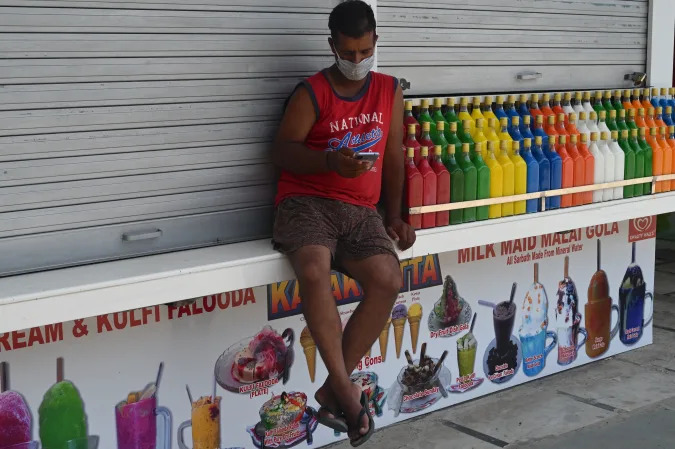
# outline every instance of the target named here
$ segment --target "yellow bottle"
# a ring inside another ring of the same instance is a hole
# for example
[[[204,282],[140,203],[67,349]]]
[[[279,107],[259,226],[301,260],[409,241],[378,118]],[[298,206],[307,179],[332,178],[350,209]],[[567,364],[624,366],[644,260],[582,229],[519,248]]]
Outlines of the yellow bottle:
[[[472,136],[475,129],[475,124],[474,120],[471,115],[468,111],[468,102],[467,98],[463,97],[460,100],[460,109],[458,115],[461,124],[466,120],[470,121],[469,122],[470,133]]]
[[[473,118],[474,122],[479,119],[485,119],[485,118],[482,113],[481,108],[481,104],[480,97],[473,97],[471,117]],[[475,131],[475,127],[473,130],[472,128],[472,136]]]
[[[515,177],[514,173],[515,167],[509,156],[509,142],[505,140],[501,140],[500,145],[500,152],[496,159],[502,167],[503,177],[503,187],[502,192],[503,196],[510,196],[514,195],[515,187]],[[502,216],[512,216],[514,213],[514,204],[511,202],[507,203],[502,203]]]
[[[511,155],[512,153],[512,145],[513,141],[508,131],[508,119],[503,116],[500,120],[500,130],[498,134],[500,141],[506,141],[507,143],[508,154]]]
[[[484,117],[486,121],[486,126],[490,118],[497,120],[497,118],[492,109],[492,101],[493,101],[491,96],[486,96],[483,103],[482,110],[483,117]]]
[[[490,198],[494,198],[501,197],[503,193],[503,170],[496,157],[495,152],[496,144],[492,141],[488,141],[487,146],[487,158],[485,158],[485,162],[490,171]],[[489,218],[498,218],[502,216],[502,204],[489,205]]]
[[[483,132],[486,137],[488,141],[494,142],[495,146],[495,150],[497,151],[499,150],[500,140],[495,129],[499,129],[498,123],[500,122],[496,119],[492,118],[487,120],[488,126],[484,128]]]
[[[485,119],[481,118],[476,119],[476,126],[475,131],[473,135],[473,139],[476,145],[480,143],[481,151],[481,155],[484,160],[487,158],[487,145],[486,143],[488,140],[484,133],[484,129]],[[478,148],[478,145],[475,146]]]
[[[527,193],[527,165],[523,158],[520,155],[520,142],[516,141],[512,141],[512,153],[510,157],[514,165],[514,194],[518,195]],[[517,215],[526,213],[526,200],[514,202],[514,213]]]

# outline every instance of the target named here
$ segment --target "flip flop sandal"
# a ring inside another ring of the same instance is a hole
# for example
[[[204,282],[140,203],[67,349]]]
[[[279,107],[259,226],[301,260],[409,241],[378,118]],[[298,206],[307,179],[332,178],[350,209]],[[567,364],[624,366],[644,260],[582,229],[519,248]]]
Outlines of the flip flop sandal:
[[[316,420],[321,424],[334,430],[343,433],[348,433],[348,428],[346,420],[341,414],[335,412],[329,408],[322,405],[315,414]],[[325,416],[328,414],[334,415],[332,417]]]
[[[368,400],[364,392],[362,392],[361,398],[360,402],[362,406],[362,410],[360,412],[356,422],[359,424],[357,424],[360,428],[360,423],[363,416],[367,415],[368,418],[369,428],[366,434],[360,436],[350,441],[351,447],[356,447],[360,446],[368,441],[373,434],[375,430],[374,421],[371,414],[369,405]]]

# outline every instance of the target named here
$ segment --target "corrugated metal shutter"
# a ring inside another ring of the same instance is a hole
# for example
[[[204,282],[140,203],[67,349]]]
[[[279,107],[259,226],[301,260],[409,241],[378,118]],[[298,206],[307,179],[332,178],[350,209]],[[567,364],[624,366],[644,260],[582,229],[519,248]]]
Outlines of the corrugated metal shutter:
[[[0,275],[269,236],[274,173],[268,161],[269,143],[277,125],[283,101],[298,81],[331,63],[327,42],[327,15],[338,1],[292,0],[115,0],[7,0],[0,10],[0,164]]]
[[[635,71],[644,72],[646,64],[648,20],[648,0],[378,0],[379,46],[378,66],[381,71],[403,78],[411,83],[411,89],[405,92],[412,95],[606,88],[629,86],[623,75]]]

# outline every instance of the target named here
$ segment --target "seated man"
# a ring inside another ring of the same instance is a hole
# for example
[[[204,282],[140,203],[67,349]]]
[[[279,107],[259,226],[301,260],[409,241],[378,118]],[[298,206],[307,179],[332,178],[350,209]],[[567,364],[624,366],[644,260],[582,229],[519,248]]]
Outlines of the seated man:
[[[328,41],[336,61],[334,65],[310,77],[297,87],[288,102],[273,149],[273,161],[280,169],[273,236],[275,247],[288,256],[299,281],[303,311],[307,325],[329,373],[328,378],[314,396],[320,405],[319,422],[338,430],[348,431],[352,445],[360,445],[370,437],[374,429],[367,404],[363,404],[360,389],[350,382],[349,376],[383,329],[401,286],[399,261],[390,236],[403,251],[414,243],[415,232],[401,217],[404,165],[401,150],[403,131],[403,95],[397,79],[371,71],[377,38],[375,18],[371,7],[359,0],[348,0],[333,9],[329,21],[331,36]],[[366,294],[343,330],[331,288],[331,268],[345,272],[358,281]],[[375,209],[383,189],[384,221]]]

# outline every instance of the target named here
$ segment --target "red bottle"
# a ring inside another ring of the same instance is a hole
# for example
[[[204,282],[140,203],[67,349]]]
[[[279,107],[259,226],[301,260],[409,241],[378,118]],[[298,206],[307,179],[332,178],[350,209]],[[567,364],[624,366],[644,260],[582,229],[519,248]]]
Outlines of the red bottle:
[[[405,196],[406,209],[405,213],[407,223],[411,225],[414,229],[422,229],[422,215],[418,214],[412,215],[408,213],[407,209],[411,207],[419,207],[423,205],[423,182],[422,177],[414,162],[415,149],[408,146],[405,170],[406,175]]]
[[[556,147],[556,151],[562,160],[562,183],[561,188],[569,188],[574,186],[574,163],[567,151],[567,136],[563,135],[558,137],[558,143]],[[572,206],[573,202],[571,194],[561,195],[561,207],[568,207]]]
[[[539,95],[537,94],[532,94],[530,100],[530,112],[532,116],[535,123],[536,123],[536,116],[539,115],[544,116],[543,112],[540,110],[539,105]],[[546,120],[543,121],[546,123]]]
[[[422,177],[423,193],[423,205],[426,206],[437,205],[437,177],[435,172],[430,166],[428,158],[428,146],[421,146],[421,158],[417,166],[417,168]],[[436,227],[436,213],[426,213],[422,215],[422,228],[425,229]]]
[[[584,174],[585,180],[584,185],[594,185],[594,180],[595,160],[588,147],[588,134],[581,134],[581,138],[580,143],[577,144],[577,148],[580,155],[584,161]],[[582,193],[583,204],[591,204],[592,202],[593,193],[590,191]]]
[[[559,135],[558,131],[556,127],[556,120],[555,116],[549,116],[547,120],[545,121],[544,130],[549,137],[553,136],[557,136]]]
[[[422,132],[421,136],[418,140],[421,148],[425,146],[429,148],[429,149],[433,149],[435,145],[430,135],[430,130],[431,124],[428,122],[422,122]],[[421,158],[421,154],[420,156],[415,158],[415,163],[418,164]]]
[[[585,185],[585,162],[578,149],[578,142],[576,134],[568,137],[570,140],[567,145],[567,151],[573,162],[573,186],[576,187]],[[572,195],[572,200],[573,206],[578,206],[584,204],[583,197],[584,193],[576,193]]]
[[[575,113],[570,113],[568,118],[566,120],[565,124],[565,128],[570,136],[575,135],[577,136],[577,143],[581,142],[581,135],[576,126],[577,121],[577,117]]]
[[[555,127],[555,128],[560,136],[561,135],[569,136],[569,134],[565,126],[565,113],[561,113],[556,116],[557,119]],[[569,140],[568,138],[568,142],[569,144]]]
[[[421,157],[420,152],[421,145],[417,140],[415,136],[415,124],[408,124],[408,132],[404,144],[405,148],[413,148],[414,154],[414,160],[416,164]]]
[[[551,109],[550,104],[550,94],[546,93],[545,95],[544,93],[541,101],[539,105],[541,111],[545,117],[545,121],[548,117],[552,116],[556,116],[555,112]]]
[[[434,156],[431,160],[431,166],[437,177],[437,191],[436,200],[437,204],[445,204],[450,203],[451,191],[450,174],[442,161],[442,148],[439,144],[434,147]],[[449,226],[450,211],[442,211],[436,213],[436,227]]]
[[[421,128],[419,122],[415,118],[412,111],[413,108],[412,101],[406,100],[404,104],[404,118],[403,122],[407,132],[408,125],[415,125],[415,137],[419,138],[421,134]],[[407,133],[404,131],[404,140]]]

